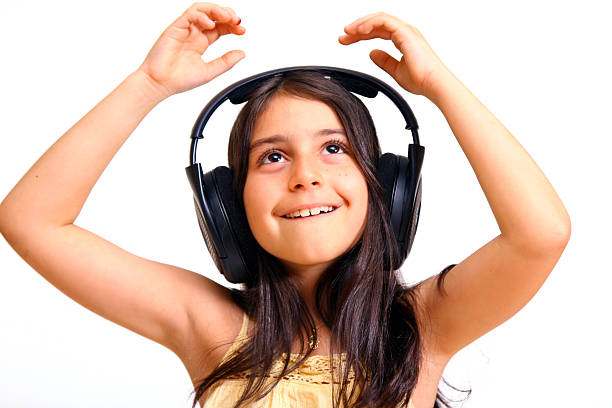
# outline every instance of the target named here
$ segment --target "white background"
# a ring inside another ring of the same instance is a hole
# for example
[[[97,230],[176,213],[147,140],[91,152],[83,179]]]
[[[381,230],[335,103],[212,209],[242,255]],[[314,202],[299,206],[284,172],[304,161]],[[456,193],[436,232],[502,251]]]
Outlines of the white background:
[[[199,230],[184,168],[188,165],[189,137],[193,123],[208,100],[226,86],[242,78],[268,69],[296,65],[331,65],[359,70],[376,76],[393,85],[405,97],[416,115],[426,153],[423,171],[423,204],[416,242],[402,270],[410,282],[426,279],[449,264],[460,262],[500,232],[473,171],[439,109],[426,98],[407,93],[369,60],[368,52],[376,46],[398,56],[391,44],[378,39],[346,47],[336,42],[345,25],[366,14],[386,10],[417,27],[449,69],[494,113],[532,156],[549,179],[571,215],[572,239],[554,270],[532,301],[511,319],[459,352],[448,365],[444,376],[453,385],[474,390],[464,407],[561,407],[612,406],[612,398],[604,392],[610,381],[610,261],[610,150],[610,42],[612,31],[602,2],[530,1],[324,1],[301,2],[275,1],[235,1],[228,5],[236,10],[248,32],[243,37],[223,37],[203,55],[207,61],[230,49],[242,48],[248,56],[226,74],[199,88],[173,96],[156,107],[141,123],[114,158],[93,189],[76,223],[137,255],[194,270],[228,286],[212,263]],[[28,169],[55,141],[138,66],[162,31],[192,3],[177,1],[2,1],[0,8],[0,109],[0,199],[6,196]],[[1,239],[0,250],[0,407],[190,407],[191,382],[180,360],[167,349],[94,314],[61,293],[33,270]],[[409,139],[395,108],[383,97],[366,102],[372,110],[383,150],[405,155]],[[209,137],[199,144],[199,159],[207,170],[226,163],[227,136],[237,108],[223,105],[205,132]]]

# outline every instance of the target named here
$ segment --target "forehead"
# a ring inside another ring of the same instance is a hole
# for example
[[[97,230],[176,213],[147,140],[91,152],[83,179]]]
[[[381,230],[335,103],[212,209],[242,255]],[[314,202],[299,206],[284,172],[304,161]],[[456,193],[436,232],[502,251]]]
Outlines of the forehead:
[[[268,103],[266,107],[256,120],[254,125],[252,139],[270,136],[269,132],[276,133],[307,132],[317,131],[322,128],[343,128],[342,123],[335,110],[325,103],[319,100],[308,99],[292,95],[282,94],[276,94]]]

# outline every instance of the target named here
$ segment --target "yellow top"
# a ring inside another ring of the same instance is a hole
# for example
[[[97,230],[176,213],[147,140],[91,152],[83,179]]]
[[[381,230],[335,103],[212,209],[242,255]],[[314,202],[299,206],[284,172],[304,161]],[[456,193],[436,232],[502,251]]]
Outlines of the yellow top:
[[[331,375],[330,371],[329,356],[309,356],[298,369],[287,375],[262,399],[251,404],[250,407],[255,408],[316,407],[321,408],[332,408]],[[212,388],[208,390],[202,408],[223,407],[233,407],[243,392],[248,373],[239,373],[214,384]],[[220,364],[228,360],[237,349],[248,339],[247,332],[249,318],[245,312],[240,332],[224,356]],[[287,357],[285,352],[275,363],[270,373],[274,381],[277,377],[275,374],[281,373],[284,364],[282,360]],[[302,355],[296,354],[290,354],[290,364],[299,361]],[[337,369],[338,356],[334,356],[334,369]],[[344,361],[346,354],[342,353],[340,358]],[[408,408],[415,408],[410,400]],[[349,374],[349,381],[354,377]],[[336,391],[340,385],[335,385]]]

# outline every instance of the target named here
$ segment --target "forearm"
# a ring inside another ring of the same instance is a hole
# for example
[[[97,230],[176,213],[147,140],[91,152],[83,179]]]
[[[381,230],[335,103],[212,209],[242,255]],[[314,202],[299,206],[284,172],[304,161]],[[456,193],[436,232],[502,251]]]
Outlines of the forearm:
[[[130,75],[51,146],[34,164],[10,192],[0,205],[0,224],[13,223],[47,226],[52,225],[58,226],[73,223],[80,212],[91,190],[108,164],[125,141],[151,109],[159,103],[162,99],[140,71],[136,71]]]
[[[474,171],[488,201],[503,236],[510,241],[523,245],[539,247],[559,244],[568,239],[570,232],[570,221],[568,213],[554,189],[536,163],[507,129],[449,70],[435,84],[431,99],[442,112]]]

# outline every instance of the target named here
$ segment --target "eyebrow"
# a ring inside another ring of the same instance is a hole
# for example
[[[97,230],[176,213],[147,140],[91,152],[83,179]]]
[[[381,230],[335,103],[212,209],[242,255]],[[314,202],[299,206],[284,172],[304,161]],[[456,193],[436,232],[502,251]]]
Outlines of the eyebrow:
[[[260,146],[266,144],[272,144],[280,142],[287,142],[288,138],[283,135],[277,134],[269,137],[260,139],[252,143],[249,148],[249,152]],[[317,137],[327,136],[333,134],[341,134],[346,136],[344,129],[322,129],[317,131],[314,136]]]

